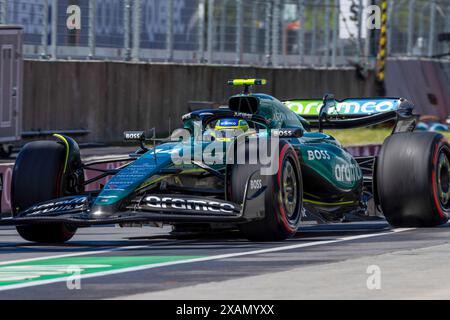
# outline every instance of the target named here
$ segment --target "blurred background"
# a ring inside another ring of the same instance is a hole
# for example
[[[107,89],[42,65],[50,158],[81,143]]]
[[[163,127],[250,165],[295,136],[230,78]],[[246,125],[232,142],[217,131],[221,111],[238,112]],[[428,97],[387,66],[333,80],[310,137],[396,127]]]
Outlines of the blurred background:
[[[424,115],[422,129],[446,128],[450,111],[450,0],[0,0],[0,29],[4,29],[0,37],[1,42],[0,67],[6,80],[2,82],[2,97],[0,101],[0,155],[10,149],[8,141],[39,138],[58,132],[74,135],[82,142],[121,143],[121,131],[153,129],[165,135],[180,124],[182,115],[199,106],[216,106],[223,103],[237,90],[224,85],[229,78],[257,77],[268,79],[268,85],[261,90],[282,100],[297,98],[320,98],[326,93],[333,93],[338,99],[366,96],[395,96],[407,98],[415,104],[417,113]],[[354,131],[352,135],[344,134],[341,138],[349,144],[379,141],[379,134]],[[349,136],[366,137],[355,141],[347,141]],[[80,23],[77,28],[70,27],[74,22]]]
[[[363,11],[370,5],[382,6],[382,0],[13,0],[0,0],[0,23],[24,25],[24,57],[50,59],[96,59],[206,63],[211,64],[242,64],[260,66],[303,66],[326,67],[347,66],[357,64],[373,68],[377,54],[380,29],[369,30],[365,26],[366,15]],[[440,41],[438,35],[450,32],[450,0],[387,0],[387,50],[390,56],[409,57],[435,57],[448,51],[448,42]],[[81,8],[81,30],[67,30],[67,7],[74,4]]]

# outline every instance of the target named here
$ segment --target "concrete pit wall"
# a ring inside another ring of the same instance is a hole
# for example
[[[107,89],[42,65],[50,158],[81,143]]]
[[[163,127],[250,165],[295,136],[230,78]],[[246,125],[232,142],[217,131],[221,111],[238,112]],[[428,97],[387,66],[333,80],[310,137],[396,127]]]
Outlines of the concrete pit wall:
[[[50,61],[28,60],[24,62],[24,85],[23,130],[46,130],[89,129],[91,134],[79,139],[81,141],[114,143],[122,141],[122,132],[126,130],[142,130],[156,127],[157,132],[168,132],[170,118],[172,130],[181,124],[181,116],[188,112],[188,101],[213,101],[225,103],[228,97],[242,89],[225,86],[227,79],[247,77],[264,78],[268,80],[268,86],[256,90],[268,93],[280,99],[321,97],[326,92],[334,93],[337,98],[368,96],[373,95],[373,74],[364,80],[359,77],[354,69],[325,70],[309,69],[283,69],[225,66],[185,65],[90,61]]]

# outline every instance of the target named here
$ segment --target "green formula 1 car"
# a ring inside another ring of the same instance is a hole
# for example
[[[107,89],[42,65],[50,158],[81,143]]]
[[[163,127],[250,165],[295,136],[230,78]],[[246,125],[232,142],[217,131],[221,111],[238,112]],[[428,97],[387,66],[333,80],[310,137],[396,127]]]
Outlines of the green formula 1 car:
[[[294,236],[302,220],[315,220],[322,222],[352,221],[369,218],[367,204],[371,200],[393,227],[430,227],[445,223],[450,216],[450,148],[439,133],[413,132],[417,120],[411,103],[401,98],[366,98],[337,101],[329,94],[322,100],[293,100],[282,102],[269,95],[249,92],[252,85],[265,84],[264,80],[232,80],[229,84],[245,86],[243,93],[232,96],[227,106],[191,112],[183,117],[183,128],[177,130],[167,142],[148,148],[144,132],[125,131],[125,139],[139,142],[141,146],[136,153],[118,161],[128,160],[127,164],[113,170],[95,169],[100,162],[82,163],[77,142],[67,136],[57,136],[57,141],[32,142],[24,146],[16,160],[12,181],[13,218],[0,220],[0,225],[15,225],[22,238],[37,242],[54,243],[68,241],[80,227],[107,224],[171,224],[178,230],[198,230],[224,228],[240,229],[247,239],[259,241],[282,240]],[[389,122],[394,124],[392,135],[386,139],[378,156],[352,157],[334,137],[321,132],[325,129],[347,129]],[[85,186],[106,176],[112,177],[101,190],[85,192]],[[99,170],[99,177],[85,181],[85,170]]]

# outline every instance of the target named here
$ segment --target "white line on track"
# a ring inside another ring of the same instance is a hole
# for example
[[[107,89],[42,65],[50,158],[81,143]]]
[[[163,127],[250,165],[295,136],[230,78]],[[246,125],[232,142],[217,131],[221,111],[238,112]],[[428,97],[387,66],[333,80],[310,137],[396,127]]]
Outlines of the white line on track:
[[[250,251],[210,256],[199,258],[152,264],[126,268],[100,272],[82,275],[78,278],[82,279],[93,278],[130,272],[140,271],[170,266],[218,260],[243,256],[269,253],[296,249],[343,242],[390,235],[416,229],[414,228],[401,228],[395,229],[388,232],[376,233],[345,237],[336,239],[290,245]],[[4,262],[0,263],[3,265],[12,263],[34,261],[87,255],[107,253],[116,251],[149,248],[153,246],[145,246],[123,247],[106,250],[94,251],[54,256],[28,259]],[[43,285],[67,281],[70,277],[63,277],[55,279],[36,281],[12,285],[0,286],[0,291],[10,290]]]

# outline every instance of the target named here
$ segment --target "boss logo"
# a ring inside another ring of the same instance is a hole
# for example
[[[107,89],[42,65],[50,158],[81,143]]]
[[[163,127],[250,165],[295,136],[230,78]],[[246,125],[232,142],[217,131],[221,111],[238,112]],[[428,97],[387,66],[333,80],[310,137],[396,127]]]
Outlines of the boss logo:
[[[328,151],[324,150],[308,150],[307,153],[308,156],[307,157],[309,161],[318,160],[330,160],[331,158],[331,157]]]
[[[297,137],[297,138],[302,136],[303,132],[301,129],[281,129],[277,130],[273,130],[272,132],[273,136],[278,137]]]
[[[144,135],[144,132],[142,131],[127,131],[129,132],[124,132],[124,139],[127,140],[139,140],[143,139]]]
[[[230,214],[236,211],[236,207],[230,203],[214,201],[208,201],[192,199],[186,199],[169,197],[147,196],[144,200],[145,205],[151,208],[160,209],[188,210],[202,211],[206,212],[221,213],[228,213]]]
[[[293,132],[292,130],[279,130],[278,132],[278,136],[282,137],[291,136],[292,136]]]
[[[129,139],[136,139],[140,138],[140,134],[136,133],[129,133],[131,134],[126,134],[126,138]]]
[[[250,189],[253,190],[258,190],[262,188],[262,179],[255,179],[253,180],[254,179],[250,180]]]

